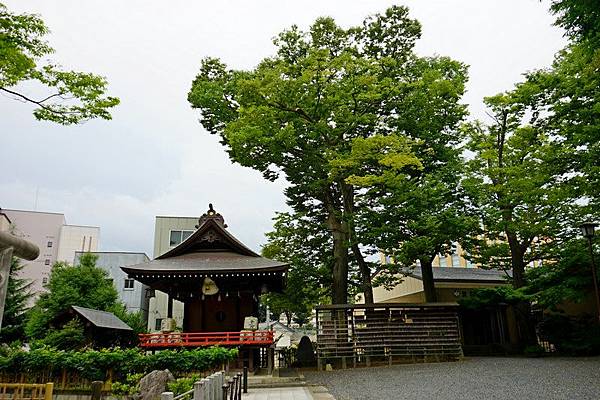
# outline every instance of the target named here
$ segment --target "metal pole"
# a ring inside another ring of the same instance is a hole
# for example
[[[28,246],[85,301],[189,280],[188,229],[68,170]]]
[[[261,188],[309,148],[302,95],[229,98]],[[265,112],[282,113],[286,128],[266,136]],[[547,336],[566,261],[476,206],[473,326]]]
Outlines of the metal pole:
[[[226,383],[222,385],[222,400],[229,400],[227,399],[228,389],[229,385]]]
[[[242,375],[244,375],[240,372],[238,372],[237,375],[237,395],[236,395],[238,400],[241,400],[242,386],[242,382],[243,378]]]
[[[594,255],[592,241],[592,237],[588,237],[589,253],[590,251],[591,262],[592,274],[595,293],[595,297],[597,309],[597,321],[600,325],[600,294],[597,277],[595,260]]]
[[[245,366],[243,368],[243,393],[248,393],[248,368],[249,367]]]

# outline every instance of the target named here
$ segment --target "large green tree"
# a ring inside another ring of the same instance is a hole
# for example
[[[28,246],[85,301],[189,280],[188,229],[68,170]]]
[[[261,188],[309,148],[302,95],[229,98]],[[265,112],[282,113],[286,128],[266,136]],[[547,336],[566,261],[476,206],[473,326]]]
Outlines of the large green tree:
[[[526,83],[519,86],[512,92],[486,98],[485,102],[489,106],[492,123],[487,125],[477,122],[464,125],[469,135],[468,148],[474,156],[469,162],[469,177],[464,181],[472,200],[477,205],[483,228],[483,236],[473,239],[472,256],[482,265],[512,271],[513,287],[518,288],[525,286],[525,268],[530,261],[547,259],[550,253],[572,229],[573,221],[580,207],[574,202],[576,195],[565,173],[569,163],[564,160],[564,147],[535,122],[539,111],[530,99],[538,92]]]
[[[111,311],[119,306],[118,294],[106,271],[95,266],[97,256],[87,253],[81,256],[79,265],[73,266],[63,263],[57,263],[53,266],[47,287],[48,291],[41,294],[35,305],[31,310],[26,327],[26,334],[31,339],[41,339],[49,335],[52,323],[57,316],[68,311],[73,305],[106,311]]]
[[[443,57],[431,59],[421,59],[413,71],[415,90],[405,94],[397,108],[404,110],[404,115],[394,121],[394,129],[410,141],[392,144],[388,136],[386,142],[355,140],[352,151],[334,160],[334,165],[340,168],[348,183],[363,189],[356,197],[359,234],[365,244],[390,256],[394,263],[381,270],[378,278],[394,278],[401,269],[405,271],[418,263],[422,271],[425,297],[430,302],[437,301],[433,278],[432,263],[436,255],[452,252],[453,244],[472,231],[476,227],[460,184],[463,167],[461,142],[465,139],[459,125],[466,115],[466,106],[460,103],[467,78],[466,67],[458,62]],[[410,160],[397,164],[389,160],[401,158],[408,151],[412,152],[418,159],[409,170],[404,166]],[[409,150],[403,148],[410,144]]]
[[[6,296],[4,312],[2,322],[2,328],[0,332],[0,341],[4,343],[9,343],[13,341],[24,339],[24,330],[29,302],[33,295],[31,291],[32,282],[20,277],[20,271],[24,268],[17,257],[13,257],[11,261],[9,279]]]
[[[35,105],[34,116],[39,120],[46,120],[67,125],[95,118],[111,119],[109,110],[119,104],[119,99],[105,95],[107,83],[103,77],[88,73],[61,70],[58,66],[44,59],[54,51],[44,39],[49,30],[40,17],[32,14],[15,14],[10,11],[0,2],[0,91],[22,101]],[[20,88],[19,83],[34,82],[44,88],[43,95],[33,98]]]
[[[407,131],[425,126],[425,115],[442,115],[447,111],[436,107],[439,102],[428,102],[425,94],[431,85],[439,86],[461,74],[463,67],[456,64],[442,72],[441,64],[451,64],[442,58],[420,58],[413,53],[413,45],[420,35],[420,23],[408,17],[408,10],[403,7],[392,7],[385,12],[365,19],[362,25],[345,29],[339,26],[330,18],[320,18],[305,32],[294,26],[278,35],[274,42],[277,48],[275,55],[260,62],[256,68],[248,71],[232,70],[216,59],[205,59],[188,95],[191,106],[201,111],[201,123],[210,133],[219,135],[233,161],[261,171],[266,178],[272,180],[283,174],[289,185],[285,192],[288,204],[299,215],[315,209],[323,218],[317,222],[327,227],[332,241],[332,303],[348,302],[348,278],[350,257],[354,258],[359,268],[362,287],[367,303],[372,302],[371,275],[372,271],[363,254],[366,243],[361,237],[357,216],[357,196],[360,192],[349,179],[352,168],[340,168],[340,164],[357,146],[378,147],[384,155],[380,161],[393,167],[396,175],[418,166],[418,160],[413,154]]]

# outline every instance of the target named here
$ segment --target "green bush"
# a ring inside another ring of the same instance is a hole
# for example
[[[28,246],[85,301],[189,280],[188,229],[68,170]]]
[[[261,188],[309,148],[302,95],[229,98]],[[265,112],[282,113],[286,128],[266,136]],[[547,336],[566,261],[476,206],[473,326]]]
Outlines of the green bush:
[[[177,379],[174,381],[167,384],[167,387],[169,391],[173,392],[175,396],[182,394],[188,391],[193,389],[193,384],[201,378],[197,375],[192,375],[190,376]]]
[[[554,345],[559,353],[567,355],[585,356],[600,355],[600,328],[593,318],[570,318],[563,315],[555,314],[545,317],[539,326],[539,332],[541,337]]]
[[[139,383],[142,377],[143,377],[143,373],[137,373],[135,374],[127,374],[124,382],[113,382],[112,387],[112,394],[117,395],[124,395],[129,396],[133,395],[139,391]]]
[[[0,373],[13,374],[23,373],[30,376],[41,373],[57,376],[64,370],[90,380],[106,380],[107,372],[111,369],[114,381],[124,381],[129,374],[144,374],[154,370],[169,369],[173,374],[186,373],[192,371],[201,372],[217,368],[224,363],[236,359],[238,353],[237,349],[229,349],[217,347],[179,351],[169,350],[161,351],[154,354],[146,354],[138,349],[110,349],[79,351],[68,351],[47,347],[40,347],[27,351],[16,349],[10,349],[0,356]]]

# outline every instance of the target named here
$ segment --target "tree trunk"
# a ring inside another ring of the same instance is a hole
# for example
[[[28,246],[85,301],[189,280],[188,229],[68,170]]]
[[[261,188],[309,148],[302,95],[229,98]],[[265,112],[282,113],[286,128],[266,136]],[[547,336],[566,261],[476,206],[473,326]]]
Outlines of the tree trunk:
[[[531,317],[531,304],[527,301],[521,301],[515,305],[515,315],[522,346],[533,345],[537,343],[537,339],[534,324]],[[507,237],[511,254],[511,264],[513,276],[513,287],[516,289],[526,286],[524,274],[525,269],[524,252],[522,247],[514,233],[504,231],[507,233]]]
[[[348,237],[346,224],[337,217],[334,212],[330,211],[328,217],[328,226],[332,233],[333,239],[333,249],[334,261],[332,275],[333,280],[332,289],[332,304],[346,304],[348,295]]]
[[[353,244],[351,247],[358,264],[361,276],[361,286],[365,300],[365,304],[373,304],[374,300],[372,283],[371,274],[371,270],[368,264],[364,259],[359,247],[357,244]]]
[[[345,215],[348,222],[347,227],[348,237],[351,243],[350,247],[353,253],[359,267],[359,271],[361,278],[361,287],[365,300],[365,304],[374,304],[371,274],[371,270],[368,264],[365,260],[360,249],[355,230],[354,219],[355,206],[354,201],[354,187],[344,182],[340,182],[340,186],[342,195],[343,205]]]
[[[432,302],[437,302],[437,298],[433,276],[432,263],[432,259],[427,258],[425,259],[420,259],[421,268],[422,274],[422,280],[424,289],[425,297],[425,301],[429,303]]]
[[[509,245],[511,256],[511,265],[513,276],[513,287],[517,289],[525,286],[524,269],[525,271],[524,253],[521,248],[521,246],[515,234],[507,232],[507,237]]]

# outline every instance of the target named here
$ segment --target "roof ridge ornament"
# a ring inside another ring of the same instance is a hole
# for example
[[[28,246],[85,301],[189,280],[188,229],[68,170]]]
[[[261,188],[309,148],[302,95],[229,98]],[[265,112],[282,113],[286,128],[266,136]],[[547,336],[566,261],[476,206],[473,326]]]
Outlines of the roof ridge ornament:
[[[212,203],[209,203],[209,210],[200,217],[198,221],[198,225],[194,226],[198,229],[199,228],[205,223],[209,220],[212,220],[216,222],[221,226],[224,228],[227,228],[227,224],[225,224],[223,216],[219,213],[216,212],[213,207]]]

